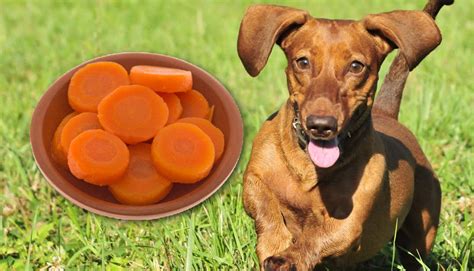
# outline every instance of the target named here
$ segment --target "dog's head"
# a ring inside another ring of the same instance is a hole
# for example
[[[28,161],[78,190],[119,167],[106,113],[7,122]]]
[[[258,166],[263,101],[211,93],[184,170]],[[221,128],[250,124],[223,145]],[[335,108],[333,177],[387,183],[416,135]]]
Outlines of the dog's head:
[[[367,16],[360,21],[318,19],[301,10],[273,5],[254,5],[247,10],[240,27],[238,42],[238,53],[248,73],[253,76],[257,76],[265,65],[275,42],[285,51],[288,62],[286,70],[290,100],[298,105],[303,128],[312,141],[332,141],[361,111],[370,110],[372,105],[378,78],[378,72],[385,57],[395,48],[399,48],[401,54],[411,70],[430,52],[439,44],[441,39],[439,31],[433,19],[427,14],[421,11],[397,11]]]

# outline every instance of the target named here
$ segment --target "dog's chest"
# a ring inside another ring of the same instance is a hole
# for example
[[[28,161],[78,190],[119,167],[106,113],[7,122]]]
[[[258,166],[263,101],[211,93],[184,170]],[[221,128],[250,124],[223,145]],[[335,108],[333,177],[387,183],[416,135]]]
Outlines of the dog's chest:
[[[333,220],[338,220],[342,221],[352,215],[361,215],[365,220],[373,205],[373,203],[383,184],[385,168],[385,164],[383,159],[379,154],[366,161],[359,166],[356,163],[351,165],[351,170],[342,170],[334,172],[330,174],[331,178],[319,178],[318,184],[310,189],[305,189],[304,183],[294,177],[290,181],[279,187],[274,186],[272,189],[277,189],[277,195],[282,205],[288,211],[287,214],[294,217],[295,222],[304,224],[308,223],[326,223]]]
[[[298,216],[300,220],[305,220],[314,218],[320,222],[326,220],[333,218],[338,219],[343,219],[349,216],[354,208],[353,198],[358,186],[360,180],[349,174],[344,173],[340,174],[336,174],[332,180],[320,183],[311,189],[307,191],[303,184],[294,177],[287,183],[272,186],[282,205]]]

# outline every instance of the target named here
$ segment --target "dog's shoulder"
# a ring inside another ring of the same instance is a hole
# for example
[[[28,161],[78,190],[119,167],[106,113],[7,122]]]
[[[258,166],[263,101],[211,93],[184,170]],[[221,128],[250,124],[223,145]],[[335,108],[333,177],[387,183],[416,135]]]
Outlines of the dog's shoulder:
[[[279,136],[277,126],[274,119],[273,121],[266,121],[264,122],[254,138],[252,149],[252,153],[251,157],[255,156],[256,158],[265,160],[271,157],[278,158],[280,153],[278,149],[279,144]]]
[[[281,115],[276,112],[271,115],[274,115],[271,120],[265,120],[254,138],[249,164],[247,169],[251,171],[254,170],[259,173],[259,175],[273,174],[277,171],[281,171],[282,169],[286,169],[286,165],[281,149],[281,141],[279,128],[279,124]]]

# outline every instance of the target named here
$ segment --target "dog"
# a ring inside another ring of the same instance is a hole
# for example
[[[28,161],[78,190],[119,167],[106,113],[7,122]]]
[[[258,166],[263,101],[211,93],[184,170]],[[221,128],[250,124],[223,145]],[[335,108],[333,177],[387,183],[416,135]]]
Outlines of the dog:
[[[430,164],[413,134],[397,120],[403,88],[408,75],[441,41],[441,35],[434,18],[442,6],[453,2],[430,0],[423,11],[399,11],[370,15],[358,21],[319,19],[310,16],[306,11],[274,5],[253,5],[247,9],[240,26],[237,50],[246,71],[254,78],[263,69],[275,43],[282,48],[288,60],[286,73],[289,97],[286,103],[264,123],[254,140],[251,155],[244,176],[243,198],[245,211],[254,220],[257,237],[257,255],[262,270],[307,270],[324,267],[339,270],[350,268],[371,258],[393,238],[398,250],[400,261],[407,270],[418,270],[420,265],[415,257],[425,258],[433,246],[439,221],[441,198],[440,184]],[[386,56],[397,47],[399,52],[392,65],[379,94],[375,100],[379,69]]]

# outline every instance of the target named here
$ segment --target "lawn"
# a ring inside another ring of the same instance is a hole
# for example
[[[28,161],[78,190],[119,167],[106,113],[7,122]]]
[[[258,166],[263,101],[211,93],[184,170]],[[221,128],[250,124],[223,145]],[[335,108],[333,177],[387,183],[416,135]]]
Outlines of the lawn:
[[[236,53],[236,41],[240,20],[250,1],[30,1],[0,0],[0,270],[36,270],[54,263],[67,269],[100,270],[254,270],[258,267],[255,251],[256,238],[252,221],[245,214],[242,204],[242,175],[248,160],[252,139],[265,118],[285,101],[287,92],[284,71],[286,60],[280,50],[276,47],[262,75],[255,79],[247,75]],[[239,105],[245,124],[245,143],[240,162],[230,179],[216,194],[202,204],[180,215],[149,222],[126,222],[102,217],[80,209],[59,195],[44,179],[34,163],[29,142],[30,119],[35,105],[49,85],[61,74],[85,60],[105,54],[123,51],[143,51],[167,54],[185,59],[206,69],[224,83]],[[401,111],[401,121],[415,133],[441,180],[443,192],[442,220],[433,253],[425,264],[433,270],[472,270],[474,266],[473,234],[474,194],[474,77],[472,65],[474,61],[474,0],[457,0],[455,5],[442,10],[437,21],[443,34],[443,43],[410,75]],[[363,1],[335,0],[318,0],[281,3],[309,10],[316,17],[361,19],[365,14],[400,9],[421,9],[425,0]],[[403,270],[397,261],[391,266],[392,249],[388,245],[371,264],[382,270]],[[383,67],[386,72],[391,56]]]

